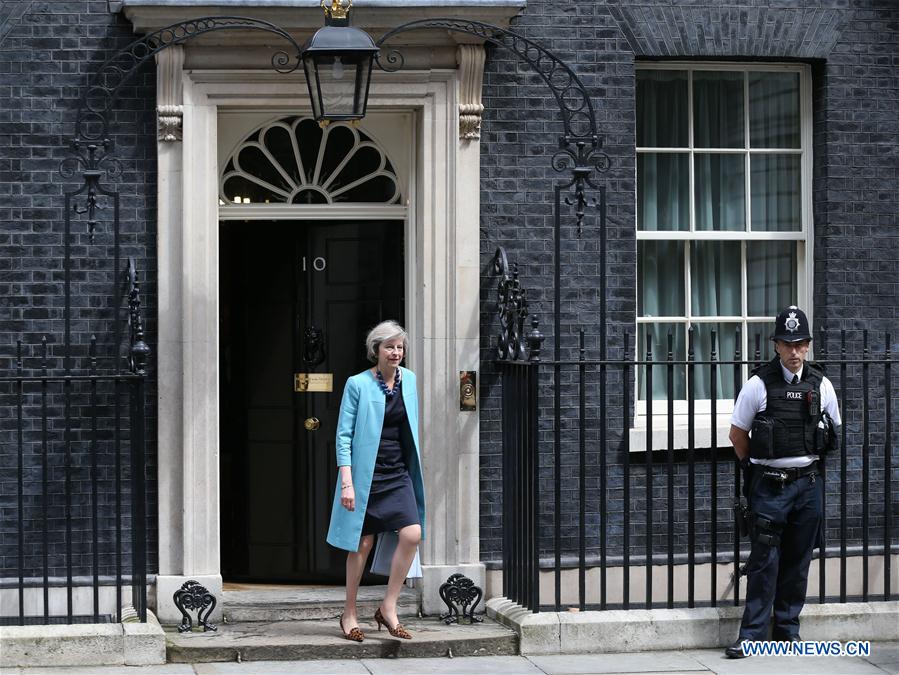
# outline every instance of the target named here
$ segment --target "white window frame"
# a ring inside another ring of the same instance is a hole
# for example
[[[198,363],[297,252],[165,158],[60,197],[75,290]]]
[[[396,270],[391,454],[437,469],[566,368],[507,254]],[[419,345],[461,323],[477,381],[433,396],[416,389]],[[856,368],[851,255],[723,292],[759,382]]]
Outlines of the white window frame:
[[[797,302],[813,321],[812,293],[814,251],[813,246],[812,151],[813,135],[811,69],[807,64],[742,63],[669,61],[636,63],[636,70],[678,70],[688,72],[688,146],[675,148],[636,147],[636,153],[673,153],[689,155],[689,231],[636,231],[637,242],[657,240],[674,241],[741,241],[741,316],[714,316],[695,317],[690,315],[690,244],[685,245],[684,289],[687,314],[680,316],[637,317],[638,330],[634,334],[633,352],[638,360],[645,357],[645,345],[637,344],[640,324],[667,323],[732,323],[743,327],[759,321],[767,328],[762,332],[763,341],[774,316],[749,316],[747,305],[746,243],[754,241],[795,241],[797,245]],[[800,147],[796,149],[750,148],[748,77],[744,77],[744,144],[742,148],[694,148],[693,121],[693,76],[694,71],[751,72],[790,72],[799,74],[800,102]],[[747,231],[696,231],[695,226],[695,155],[708,152],[745,154],[745,177],[745,215]],[[751,232],[750,158],[754,154],[799,154],[800,159],[801,230],[794,232]],[[647,402],[639,399],[639,383],[635,372],[635,404],[634,427],[630,432],[630,448],[632,452],[646,451]],[[697,398],[694,402],[695,447],[709,447],[711,440],[711,400]],[[652,449],[667,449],[668,399],[655,399],[652,408]],[[687,448],[688,403],[686,399],[674,399],[674,448]],[[729,446],[728,434],[733,403],[732,399],[718,399],[716,422],[718,447]],[[743,329],[741,349],[744,356],[755,353],[754,331]],[[654,345],[653,359],[664,362],[668,345]],[[635,195],[639,200],[639,190],[635,163]],[[749,369],[744,365],[742,375],[745,381]],[[732,355],[719,353],[719,358],[730,359]],[[637,302],[641,290],[637,279]]]

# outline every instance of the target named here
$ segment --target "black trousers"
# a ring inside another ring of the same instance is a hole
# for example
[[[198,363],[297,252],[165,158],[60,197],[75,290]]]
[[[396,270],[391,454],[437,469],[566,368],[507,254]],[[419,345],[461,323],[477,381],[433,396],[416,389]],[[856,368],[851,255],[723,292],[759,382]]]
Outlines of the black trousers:
[[[753,480],[749,501],[752,512],[782,526],[780,546],[771,546],[754,539],[749,560],[745,607],[739,635],[739,640],[766,640],[770,616],[773,608],[773,622],[772,637],[776,640],[788,640],[799,635],[799,615],[805,602],[809,566],[823,515],[823,477],[811,474],[784,485],[758,476]]]

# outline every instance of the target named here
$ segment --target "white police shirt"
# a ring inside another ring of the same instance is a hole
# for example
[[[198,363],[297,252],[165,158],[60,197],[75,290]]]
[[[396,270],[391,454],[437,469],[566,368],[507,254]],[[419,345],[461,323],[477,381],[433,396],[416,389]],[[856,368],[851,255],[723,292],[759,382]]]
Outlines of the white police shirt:
[[[731,418],[731,424],[749,433],[756,415],[766,409],[767,401],[767,391],[764,383],[758,375],[753,375],[747,382],[738,395]],[[832,384],[827,377],[823,377],[819,388],[822,411],[827,412],[836,426],[841,426],[841,420],[836,393]],[[819,459],[818,455],[804,455],[766,460],[749,459],[753,463],[779,468],[804,467]],[[794,374],[780,363],[785,382],[792,383]],[[801,381],[804,364],[797,374]]]

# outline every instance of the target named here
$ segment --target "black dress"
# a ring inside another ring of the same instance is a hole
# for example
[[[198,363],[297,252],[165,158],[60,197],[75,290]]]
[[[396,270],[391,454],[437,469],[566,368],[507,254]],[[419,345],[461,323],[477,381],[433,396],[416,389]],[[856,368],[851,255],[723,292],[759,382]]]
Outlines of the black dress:
[[[407,452],[414,452],[414,448],[408,447],[409,427],[400,384],[393,396],[387,397],[383,428],[361,535],[377,534],[381,532],[397,530],[409,525],[420,524],[417,504],[405,457]]]

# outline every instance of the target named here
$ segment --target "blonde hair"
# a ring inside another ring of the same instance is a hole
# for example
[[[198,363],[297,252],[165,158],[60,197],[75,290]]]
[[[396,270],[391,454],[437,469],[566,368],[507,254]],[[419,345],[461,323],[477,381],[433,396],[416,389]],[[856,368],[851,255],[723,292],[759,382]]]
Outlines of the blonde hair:
[[[380,323],[370,330],[366,337],[365,341],[367,356],[370,362],[377,363],[380,344],[386,341],[396,339],[401,337],[403,341],[404,355],[408,350],[408,335],[402,326],[393,320],[387,320]]]

